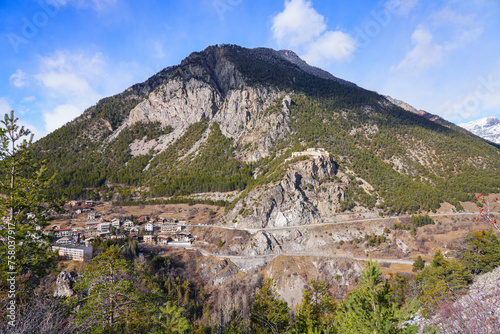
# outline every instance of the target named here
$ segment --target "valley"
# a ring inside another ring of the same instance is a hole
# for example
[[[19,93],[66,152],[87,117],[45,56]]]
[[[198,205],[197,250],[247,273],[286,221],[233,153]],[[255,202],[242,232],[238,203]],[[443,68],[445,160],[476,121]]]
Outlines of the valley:
[[[423,329],[429,320],[440,324],[448,318],[440,312],[467,293],[474,280],[500,266],[497,219],[500,215],[500,151],[497,146],[441,118],[400,101],[363,88],[307,64],[292,51],[242,47],[226,44],[210,46],[111,97],[103,98],[72,121],[30,145],[16,147],[13,139],[4,139],[23,154],[11,154],[5,144],[4,175],[4,212],[21,227],[17,244],[19,271],[34,301],[50,300],[43,314],[63,312],[68,331],[97,332],[162,332],[163,317],[193,321],[190,331],[198,333],[314,332],[319,325],[324,332],[350,333],[348,323],[359,314],[379,317],[395,332]],[[9,231],[2,225],[0,241],[13,239],[12,224],[7,218]],[[285,319],[284,330],[274,330],[275,317]],[[13,112],[5,122],[16,123]]]
[[[216,284],[211,288],[221,288],[238,277],[260,274],[280,282],[278,289],[281,296],[293,307],[300,300],[303,292],[299,287],[314,279],[325,279],[328,283],[344,287],[343,294],[351,288],[369,254],[381,265],[384,275],[391,273],[411,274],[415,260],[420,255],[425,262],[430,263],[437,249],[441,250],[446,257],[453,257],[455,251],[470,233],[491,228],[484,221],[476,222],[480,208],[472,202],[464,202],[465,211],[457,212],[448,205],[444,205],[435,213],[428,214],[436,224],[417,228],[414,235],[408,230],[394,229],[395,224],[410,224],[410,215],[382,217],[376,212],[337,215],[336,221],[289,226],[275,226],[256,228],[239,227],[236,223],[223,223],[224,209],[216,206],[196,204],[135,205],[119,206],[108,203],[94,207],[107,221],[115,218],[147,216],[186,221],[185,231],[193,236],[193,244],[176,246],[154,245],[139,238],[139,248],[151,254],[168,254],[197,252],[203,256],[190,265],[196,268],[204,262],[203,257],[214,258],[209,261],[228,261],[223,267],[211,270],[203,279],[197,278],[204,284]],[[52,224],[69,227],[85,226],[86,212],[72,217],[71,221],[57,220]],[[385,235],[384,241],[377,245],[370,246],[366,236]],[[486,198],[493,201],[499,194],[491,194]],[[492,217],[498,217],[500,212],[491,212]],[[311,263],[316,263],[312,270]],[[233,268],[228,272],[228,266]]]

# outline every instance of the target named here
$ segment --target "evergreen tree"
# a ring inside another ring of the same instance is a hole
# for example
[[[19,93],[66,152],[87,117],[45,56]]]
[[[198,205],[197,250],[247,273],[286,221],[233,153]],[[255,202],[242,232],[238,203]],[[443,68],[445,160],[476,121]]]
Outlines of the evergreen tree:
[[[417,304],[415,300],[399,309],[396,304],[390,302],[390,285],[386,282],[384,283],[380,278],[382,273],[379,265],[371,260],[370,254],[370,260],[366,262],[366,267],[362,273],[362,278],[358,288],[349,294],[346,301],[340,305],[336,320],[339,333],[364,333],[369,334],[380,333],[417,333],[416,325],[407,325],[406,321],[410,320],[416,312]]]
[[[174,304],[169,302],[164,306],[160,307],[160,314],[152,319],[155,325],[155,329],[151,333],[158,334],[183,334],[187,332],[190,328],[188,320],[181,314],[184,312],[184,308],[179,308]]]
[[[418,271],[423,270],[425,265],[423,260],[421,256],[420,255],[416,258],[418,259],[414,262],[412,271],[414,272]]]
[[[125,260],[119,248],[112,245],[96,257],[92,261],[79,278],[75,286],[75,291],[79,294],[73,300],[78,306],[75,316],[78,323],[86,326],[94,333],[109,333],[140,332],[145,324],[141,320],[145,318],[149,309],[148,300],[139,294],[133,280],[141,278],[141,272],[134,270],[132,262]]]
[[[296,319],[295,330],[299,333],[314,333],[314,331],[323,332],[321,331],[331,329],[333,325],[333,316],[336,306],[332,296],[329,291],[330,285],[323,281],[317,281],[313,279],[304,291],[302,301],[298,306],[298,313]]]
[[[287,303],[279,297],[274,281],[267,279],[264,285],[255,296],[254,304],[251,310],[250,318],[252,333],[280,333],[284,332],[289,328],[291,320]]]
[[[459,252],[462,258],[462,262],[471,273],[475,274],[479,274],[483,272],[487,272],[500,265],[500,241],[492,230],[486,231],[482,230],[472,233],[466,240],[466,246]]]
[[[49,202],[45,192],[49,187],[51,179],[47,177],[45,166],[33,162],[30,149],[32,142],[32,136],[26,139],[31,134],[29,130],[18,124],[12,110],[9,116],[7,113],[1,122],[0,135],[0,216],[5,218],[0,231],[0,285],[5,284],[7,279],[15,279],[18,293],[24,287],[30,287],[22,282],[35,282],[56,266],[57,255],[50,250],[50,244],[47,236],[43,234],[43,227],[48,226],[47,219],[57,209],[57,205]]]

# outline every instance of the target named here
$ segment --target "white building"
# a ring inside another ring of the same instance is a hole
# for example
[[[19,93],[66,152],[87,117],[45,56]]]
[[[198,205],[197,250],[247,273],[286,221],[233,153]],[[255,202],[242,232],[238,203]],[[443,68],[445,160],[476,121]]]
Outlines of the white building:
[[[75,244],[75,240],[72,237],[67,236],[59,238],[56,242],[57,245],[73,245]]]
[[[123,224],[123,225],[125,229],[125,230],[129,230],[130,229],[134,226],[134,222],[130,220],[126,220]]]
[[[105,222],[97,225],[97,231],[101,233],[106,233],[110,232],[111,228],[111,223],[107,222]]]
[[[120,219],[116,218],[115,218],[111,220],[111,226],[112,226],[118,229],[120,228]]]
[[[323,148],[309,148],[305,151],[299,152],[293,152],[291,158],[293,158],[301,156],[307,156],[315,158],[320,157],[328,157],[329,155],[329,153]]]
[[[93,251],[92,246],[80,246],[64,245],[58,246],[60,245],[51,246],[53,251],[57,251],[61,259],[72,260],[84,262],[85,261],[90,261],[92,258],[92,253]]]
[[[153,232],[155,228],[155,224],[151,222],[149,222],[144,225],[144,228],[147,233],[148,232]]]

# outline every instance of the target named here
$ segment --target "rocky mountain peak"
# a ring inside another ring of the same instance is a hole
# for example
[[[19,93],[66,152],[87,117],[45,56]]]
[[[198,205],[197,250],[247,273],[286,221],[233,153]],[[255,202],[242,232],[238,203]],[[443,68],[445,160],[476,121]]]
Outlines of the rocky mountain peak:
[[[478,136],[495,143],[500,144],[500,120],[495,117],[491,116],[466,123],[460,124],[458,125]]]

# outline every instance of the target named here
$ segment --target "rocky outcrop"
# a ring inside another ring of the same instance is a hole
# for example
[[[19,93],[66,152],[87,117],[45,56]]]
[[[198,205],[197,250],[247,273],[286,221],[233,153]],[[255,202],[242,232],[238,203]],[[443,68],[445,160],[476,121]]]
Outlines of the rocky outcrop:
[[[171,126],[174,131],[168,135],[164,135],[156,141],[136,141],[130,145],[133,155],[145,154],[152,148],[160,152],[183,135],[188,126],[205,119],[219,124],[222,134],[228,137],[233,138],[243,147],[251,144],[251,148],[241,152],[239,157],[244,161],[255,161],[268,155],[275,142],[289,134],[289,112],[288,107],[291,101],[288,95],[279,99],[280,94],[278,90],[272,87],[250,86],[240,86],[241,80],[236,70],[232,68],[234,78],[233,82],[219,89],[207,80],[199,79],[200,73],[186,81],[181,78],[176,78],[166,82],[158,87],[142,102],[133,109],[125,123],[111,136],[110,140],[114,139],[123,129],[137,122],[159,122],[164,126]],[[267,109],[277,103],[282,105],[281,112],[266,113]]]
[[[467,294],[455,301],[442,304],[436,315],[430,319],[425,319],[420,316],[417,320],[421,330],[427,325],[434,325],[440,328],[445,328],[447,333],[477,333],[479,334],[500,333],[500,267],[497,268],[491,272],[479,275],[475,279]]]
[[[187,128],[190,124],[198,122],[205,117],[211,119],[215,114],[222,103],[221,97],[212,86],[200,80],[192,78],[188,81],[177,79],[171,80],[162,85],[150,94],[147,99],[139,104],[131,111],[127,123],[132,124],[139,121],[146,122],[153,122],[158,121],[164,125],[169,125],[175,128]]]
[[[226,259],[218,260],[220,259],[212,259],[208,260],[201,264],[201,277],[207,281],[211,285],[215,286],[223,284],[227,280],[238,273],[238,268],[235,264],[230,261]]]
[[[257,232],[252,238],[249,243],[249,247],[244,250],[243,255],[247,255],[251,256],[258,255],[274,254],[278,254],[282,252],[281,246],[273,235],[266,232]]]
[[[337,166],[331,157],[327,156],[310,157],[306,160],[299,161],[291,164],[281,181],[253,189],[247,197],[238,202],[234,209],[227,214],[226,219],[230,221],[236,221],[239,227],[255,228],[295,226],[321,222],[325,218],[335,213],[344,197],[345,183],[338,181],[340,177],[345,179],[344,175],[337,170]]]
[[[76,272],[72,271],[68,272],[69,271],[62,271],[57,277],[55,290],[53,296],[56,297],[69,297],[75,294],[73,287],[76,282],[78,276]]]

